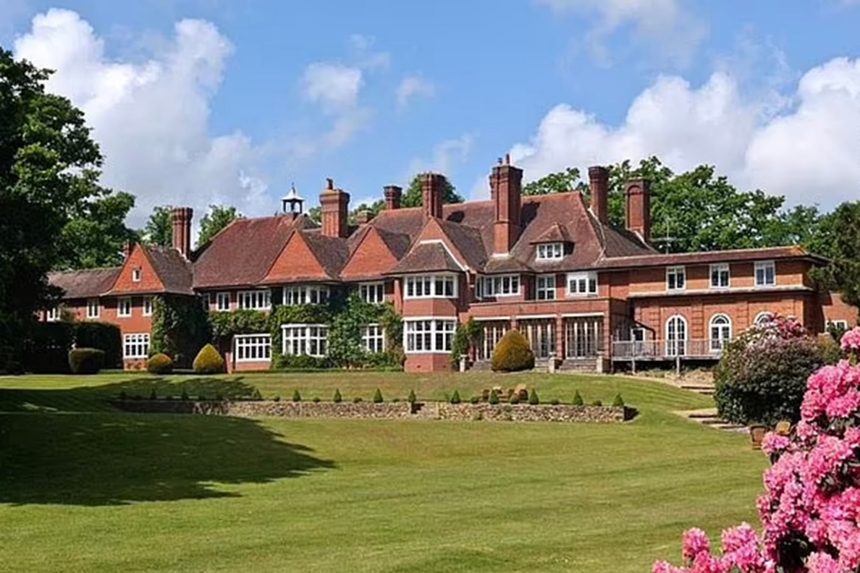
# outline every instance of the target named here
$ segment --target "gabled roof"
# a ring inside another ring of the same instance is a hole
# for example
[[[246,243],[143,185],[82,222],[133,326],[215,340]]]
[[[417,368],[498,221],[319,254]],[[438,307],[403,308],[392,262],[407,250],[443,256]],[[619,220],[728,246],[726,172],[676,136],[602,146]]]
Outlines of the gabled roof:
[[[56,272],[48,273],[48,280],[51,285],[61,288],[64,292],[62,296],[63,300],[94,298],[106,292],[113,284],[122,267],[115,267]]]
[[[340,272],[347,260],[349,253],[349,248],[346,239],[326,236],[318,229],[296,231],[301,234],[329,277],[333,279],[337,279]]]
[[[399,275],[420,272],[436,272],[443,271],[458,272],[463,270],[441,242],[435,241],[416,244],[410,251],[388,274]]]
[[[531,241],[532,244],[551,243],[570,243],[571,241],[570,237],[565,228],[558,223],[554,223],[544,232]]]
[[[175,294],[194,294],[192,287],[192,266],[178,251],[172,248],[144,247],[154,269],[164,285],[164,292]]]

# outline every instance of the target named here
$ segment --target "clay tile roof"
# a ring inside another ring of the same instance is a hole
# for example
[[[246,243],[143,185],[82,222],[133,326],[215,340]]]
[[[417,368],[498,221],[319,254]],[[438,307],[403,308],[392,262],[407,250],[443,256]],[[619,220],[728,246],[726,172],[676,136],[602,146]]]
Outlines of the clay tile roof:
[[[412,238],[406,234],[402,234],[381,230],[378,230],[380,236],[394,256],[398,258],[402,258],[408,250],[412,242]]]
[[[445,271],[458,272],[462,270],[457,263],[442,244],[438,242],[424,243],[418,245],[409,252],[388,274],[406,274],[420,272],[428,272]]]
[[[480,229],[465,225],[443,220],[439,222],[441,228],[446,235],[471,268],[478,270],[482,268],[487,261],[487,257]]]
[[[194,294],[192,287],[192,273],[191,264],[173,248],[144,247],[156,273],[164,286],[164,292],[175,294]]]
[[[263,279],[295,228],[303,228],[310,225],[305,216],[294,220],[288,216],[275,216],[236,220],[220,232],[206,248],[198,255],[193,267],[195,288],[202,288],[251,286],[260,283]]]
[[[539,235],[530,242],[534,244],[543,243],[570,243],[571,241],[570,236],[566,229],[558,223],[553,223],[546,231]]]
[[[633,268],[645,266],[656,266],[694,264],[706,264],[714,262],[735,262],[792,258],[803,258],[823,263],[827,259],[810,253],[801,247],[797,246],[729,250],[702,252],[663,254],[659,253],[652,253],[648,255],[628,256],[609,258],[602,260],[599,265],[600,268]]]
[[[110,289],[122,267],[111,267],[85,270],[54,272],[48,274],[49,283],[53,286],[63,289],[64,293],[62,297],[64,300],[79,299],[97,297]]]
[[[331,278],[335,279],[345,264],[349,254],[349,250],[347,239],[323,235],[318,229],[306,230],[299,231],[318,260],[326,272]]]

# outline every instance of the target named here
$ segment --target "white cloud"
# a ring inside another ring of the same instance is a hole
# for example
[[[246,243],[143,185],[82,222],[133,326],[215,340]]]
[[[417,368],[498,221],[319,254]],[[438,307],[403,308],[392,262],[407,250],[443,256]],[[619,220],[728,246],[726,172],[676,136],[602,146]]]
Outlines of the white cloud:
[[[564,104],[557,105],[546,114],[529,142],[513,145],[511,156],[525,171],[525,178],[532,180],[569,166],[583,167],[657,155],[676,171],[686,170],[702,163],[712,164],[741,188],[760,188],[770,193],[785,195],[790,203],[818,202],[825,208],[856,197],[860,181],[860,138],[855,134],[860,133],[860,61],[840,58],[808,71],[801,79],[795,92],[784,96],[794,105],[784,106],[779,114],[768,113],[771,97],[745,98],[733,77],[723,72],[714,73],[702,86],[694,87],[678,76],[662,76],[634,99],[622,124],[611,127],[583,111]]]
[[[402,79],[396,90],[396,96],[397,106],[399,110],[405,109],[413,98],[418,97],[433,97],[435,94],[435,85],[430,81],[418,76],[407,76]]]
[[[612,58],[607,42],[616,33],[623,34],[625,26],[631,26],[635,41],[656,47],[658,56],[679,66],[686,66],[691,60],[696,49],[707,33],[702,23],[682,8],[680,0],[535,0],[540,4],[546,5],[557,14],[576,13],[593,19],[592,25],[584,40],[592,56],[600,64],[610,66]]]
[[[388,52],[376,51],[372,50],[375,43],[375,37],[358,34],[352,34],[349,38],[350,49],[352,57],[357,63],[358,67],[369,70],[386,69],[390,66],[390,55]]]
[[[355,107],[357,103],[359,93],[363,85],[362,71],[358,68],[332,63],[316,62],[308,65],[303,76],[303,91],[306,98],[310,101],[321,104],[328,112],[336,112]]]
[[[184,19],[175,25],[174,36],[147,60],[137,63],[114,61],[106,56],[104,42],[87,22],[73,11],[53,9],[33,17],[31,31],[16,39],[14,49],[17,57],[29,59],[37,65],[57,70],[48,82],[48,89],[70,98],[74,104],[82,109],[105,156],[103,181],[106,185],[134,193],[137,197],[137,205],[131,216],[131,224],[140,226],[155,204],[191,205],[201,214],[209,203],[218,202],[233,204],[246,214],[266,213],[272,206],[265,192],[265,185],[255,170],[262,150],[241,132],[214,136],[209,134],[210,101],[221,82],[225,63],[233,47],[210,22]]]
[[[443,174],[452,179],[458,167],[466,163],[471,154],[475,139],[474,135],[466,133],[456,138],[445,140],[434,146],[429,158],[414,158],[410,163],[405,177],[409,182],[416,173],[431,171]]]

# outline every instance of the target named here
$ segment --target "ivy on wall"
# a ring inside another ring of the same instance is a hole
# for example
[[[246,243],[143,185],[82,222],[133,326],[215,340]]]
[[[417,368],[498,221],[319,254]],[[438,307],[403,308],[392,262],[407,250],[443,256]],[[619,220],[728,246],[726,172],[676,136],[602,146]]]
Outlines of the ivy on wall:
[[[477,344],[481,333],[481,327],[472,317],[465,323],[458,323],[452,342],[452,349],[450,359],[452,365],[457,366],[462,355],[468,354],[470,347]]]
[[[202,347],[211,340],[211,331],[209,317],[199,298],[179,295],[154,296],[150,348],[150,354],[163,353],[171,356],[177,365],[188,366]]]

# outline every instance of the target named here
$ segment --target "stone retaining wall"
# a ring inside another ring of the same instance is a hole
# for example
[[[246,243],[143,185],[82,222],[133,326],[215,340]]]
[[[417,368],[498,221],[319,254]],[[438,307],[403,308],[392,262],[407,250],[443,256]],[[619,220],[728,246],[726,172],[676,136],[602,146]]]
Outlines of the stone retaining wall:
[[[486,403],[472,404],[460,404],[436,403],[424,405],[424,408],[435,412],[435,419],[458,420],[480,420],[526,422],[597,422],[601,423],[620,422],[630,419],[636,414],[632,408],[622,407],[592,406],[507,404],[491,405]]]

